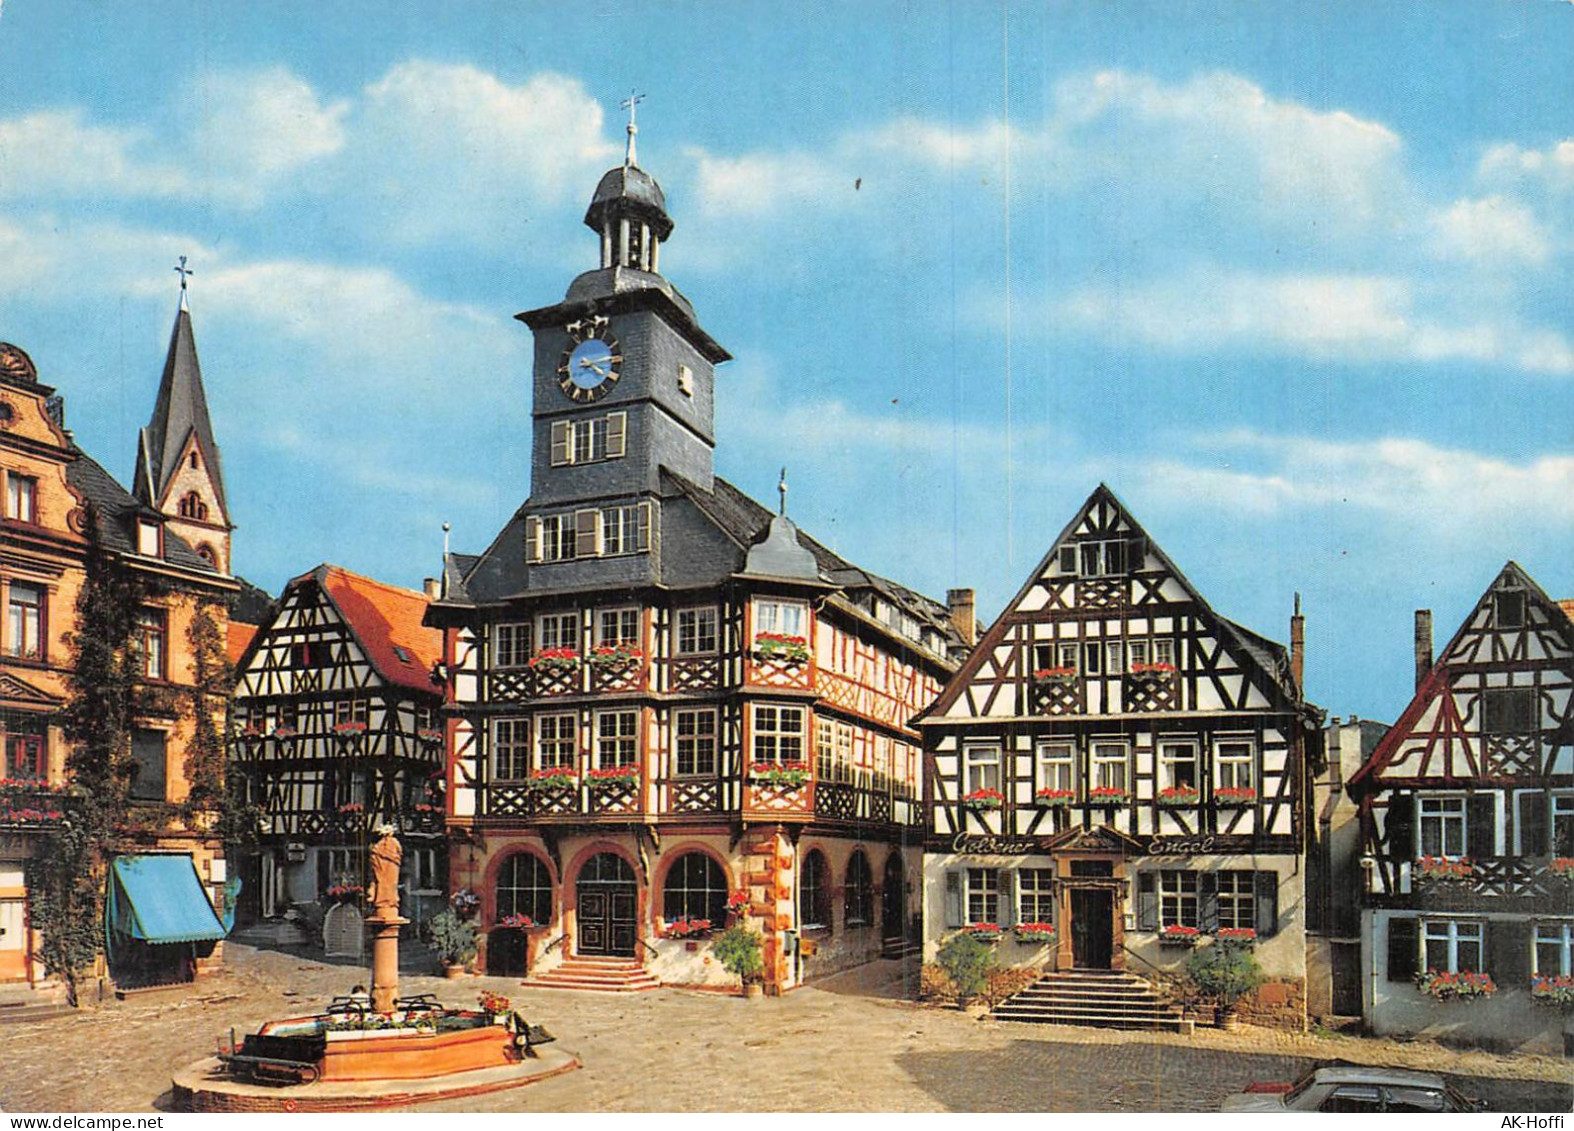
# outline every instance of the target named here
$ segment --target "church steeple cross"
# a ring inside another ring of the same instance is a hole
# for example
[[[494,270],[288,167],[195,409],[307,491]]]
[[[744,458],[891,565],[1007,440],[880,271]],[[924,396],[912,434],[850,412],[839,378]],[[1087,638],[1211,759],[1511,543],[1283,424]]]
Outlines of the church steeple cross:
[[[625,167],[637,166],[636,141],[638,130],[636,120],[636,110],[638,103],[642,102],[646,96],[631,89],[630,96],[620,102],[620,106],[628,111],[627,139]]]
[[[188,257],[182,254],[178,259],[178,265],[173,268],[180,276],[180,305],[183,310],[187,308],[187,299],[188,279],[195,271],[186,267]]]

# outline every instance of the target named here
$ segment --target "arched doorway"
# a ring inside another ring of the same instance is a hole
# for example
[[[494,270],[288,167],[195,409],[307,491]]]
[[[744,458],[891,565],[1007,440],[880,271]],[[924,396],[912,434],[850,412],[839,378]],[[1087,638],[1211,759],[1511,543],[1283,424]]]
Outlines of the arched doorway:
[[[882,939],[889,940],[906,938],[906,926],[905,873],[900,855],[893,852],[885,863],[882,897]]]
[[[637,882],[631,865],[615,853],[600,853],[590,859],[580,872],[576,882],[577,954],[588,956],[634,956],[636,943]]]

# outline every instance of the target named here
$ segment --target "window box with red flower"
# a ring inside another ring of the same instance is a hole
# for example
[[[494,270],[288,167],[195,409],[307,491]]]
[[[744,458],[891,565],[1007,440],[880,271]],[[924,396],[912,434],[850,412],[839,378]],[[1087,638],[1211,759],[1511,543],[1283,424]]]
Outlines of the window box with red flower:
[[[616,669],[634,665],[643,659],[643,651],[632,644],[626,643],[596,645],[586,659],[592,667],[604,669]]]
[[[357,736],[365,733],[368,725],[362,721],[345,721],[333,724],[332,731],[335,735],[344,736]]]
[[[1077,674],[1076,669],[1072,667],[1051,667],[1034,670],[1031,675],[1031,682],[1037,686],[1062,685],[1074,682]]]
[[[1496,993],[1496,986],[1490,974],[1466,970],[1457,972],[1441,971],[1430,969],[1415,976],[1415,983],[1418,989],[1439,1001],[1457,1000],[1470,1001],[1485,999]]]
[[[1037,790],[1034,800],[1037,806],[1047,808],[1066,807],[1072,805],[1075,801],[1075,791],[1066,789],[1046,789]]]
[[[727,911],[730,916],[740,917],[748,911],[751,901],[748,891],[745,888],[730,892],[727,902]]]
[[[1159,791],[1156,799],[1159,806],[1170,808],[1187,808],[1196,807],[1200,800],[1200,791],[1194,786],[1171,786]]]
[[[504,917],[498,921],[497,926],[500,928],[525,931],[535,928],[537,925],[530,916],[520,913],[514,913]]]
[[[533,772],[526,782],[526,788],[533,792],[546,792],[571,789],[577,785],[577,778],[572,767],[563,766],[540,769]]]
[[[668,924],[662,932],[662,937],[667,938],[690,939],[708,937],[712,930],[712,923],[708,919],[681,917]]]
[[[359,900],[364,893],[363,885],[350,883],[340,883],[329,886],[324,893],[328,899],[337,903],[349,902]]]
[[[1132,675],[1160,678],[1173,674],[1174,668],[1172,664],[1166,663],[1134,663],[1129,667]]]
[[[1566,880],[1574,880],[1574,857],[1555,857],[1548,863],[1548,870],[1551,875]]]
[[[551,672],[569,672],[579,669],[581,658],[577,650],[569,647],[543,649],[530,658],[528,665],[530,669]]]
[[[1534,1002],[1541,1005],[1559,1007],[1566,1010],[1574,1009],[1574,976],[1565,975],[1557,976],[1542,974],[1534,974],[1531,981],[1531,995]]]
[[[1161,946],[1190,947],[1195,946],[1201,936],[1201,932],[1197,927],[1180,924],[1169,924],[1161,927],[1157,937]]]
[[[1247,807],[1255,804],[1257,799],[1257,791],[1251,787],[1221,787],[1214,790],[1214,799],[1216,804],[1222,807]]]
[[[1131,797],[1129,790],[1118,787],[1100,787],[1089,790],[1088,801],[1090,805],[1109,806],[1123,806],[1130,803]]]
[[[365,806],[359,802],[348,802],[338,806],[337,813],[342,817],[351,817],[363,814],[365,810]]]
[[[296,729],[285,725],[281,725],[274,728],[272,735],[277,739],[288,739],[296,737],[297,733]]]
[[[1229,927],[1219,929],[1214,933],[1216,941],[1223,944],[1241,946],[1248,946],[1256,942],[1257,934],[1254,928]]]
[[[767,762],[752,762],[749,767],[749,780],[757,785],[763,785],[779,789],[798,789],[810,781],[811,773],[808,763],[795,761],[785,762]]]
[[[755,635],[753,643],[753,654],[758,658],[764,660],[775,660],[787,663],[803,663],[808,661],[810,655],[806,637],[775,633],[763,632]]]
[[[1014,929],[1016,940],[1020,943],[1028,943],[1039,944],[1053,942],[1056,936],[1056,929],[1053,923],[1043,922],[1018,923]]]
[[[609,789],[627,787],[638,784],[640,777],[640,766],[635,764],[612,767],[605,767],[588,770],[585,775],[586,782],[592,789],[599,788]]]
[[[1005,799],[1004,795],[998,790],[990,789],[979,789],[966,794],[962,800],[964,805],[968,808],[979,811],[995,810],[1003,806]]]
[[[416,733],[418,739],[424,742],[441,742],[444,736],[444,732],[439,728],[419,728]]]
[[[998,941],[1002,936],[1004,929],[1000,924],[983,922],[967,925],[964,930],[981,941],[990,942]]]
[[[1474,873],[1474,862],[1468,857],[1453,858],[1437,856],[1424,856],[1417,860],[1415,870],[1417,876],[1429,880],[1462,881],[1470,879]]]

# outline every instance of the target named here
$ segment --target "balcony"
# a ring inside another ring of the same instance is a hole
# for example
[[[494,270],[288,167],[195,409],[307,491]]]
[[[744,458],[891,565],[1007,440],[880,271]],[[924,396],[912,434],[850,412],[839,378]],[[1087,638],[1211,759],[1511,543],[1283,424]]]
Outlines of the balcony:
[[[647,690],[649,685],[649,664],[639,657],[620,662],[596,660],[583,663],[578,660],[556,660],[531,667],[492,669],[485,674],[486,697],[489,702],[503,703],[593,693],[635,693]]]

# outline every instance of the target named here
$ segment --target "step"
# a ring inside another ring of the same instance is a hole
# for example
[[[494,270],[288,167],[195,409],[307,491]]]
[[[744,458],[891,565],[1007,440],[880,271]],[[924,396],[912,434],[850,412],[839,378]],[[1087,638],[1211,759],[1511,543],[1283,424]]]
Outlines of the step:
[[[1186,1023],[1180,1016],[1169,1016],[1146,1018],[1116,1018],[1093,1015],[1070,1014],[1053,1016],[1023,1015],[1001,1012],[997,1010],[993,1015],[996,1020],[1023,1023],[1064,1025],[1097,1028],[1183,1031]]]
[[[0,1012],[0,1025],[6,1025],[38,1022],[71,1015],[77,1011],[65,1003],[45,1001],[34,1004],[24,1005],[9,1003]]]

